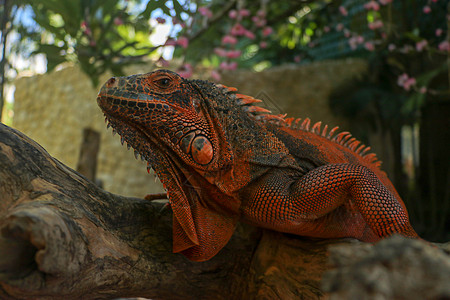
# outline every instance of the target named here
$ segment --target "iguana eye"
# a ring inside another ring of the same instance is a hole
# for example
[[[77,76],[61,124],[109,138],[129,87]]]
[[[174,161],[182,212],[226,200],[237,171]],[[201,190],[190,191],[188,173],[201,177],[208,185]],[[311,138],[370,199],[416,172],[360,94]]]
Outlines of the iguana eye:
[[[159,87],[164,89],[169,87],[171,86],[171,82],[170,78],[166,77],[165,77],[158,79],[153,82]]]

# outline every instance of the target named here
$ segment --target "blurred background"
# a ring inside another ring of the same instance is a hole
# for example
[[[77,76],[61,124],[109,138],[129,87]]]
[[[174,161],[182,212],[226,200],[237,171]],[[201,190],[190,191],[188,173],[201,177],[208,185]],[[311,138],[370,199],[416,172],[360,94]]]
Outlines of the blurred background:
[[[0,0],[1,51],[0,74],[0,100],[1,122],[18,129],[37,141],[52,155],[114,193],[142,197],[146,194],[160,192],[162,187],[145,172],[145,164],[139,161],[121,145],[119,138],[107,134],[102,115],[96,104],[96,94],[100,86],[111,76],[150,72],[157,68],[166,68],[179,72],[183,77],[207,79],[237,87],[241,92],[263,99],[263,104],[275,113],[286,113],[292,117],[310,118],[352,132],[354,137],[371,146],[408,207],[413,226],[423,238],[433,241],[448,241],[450,237],[450,32],[450,5],[447,0],[367,0],[317,1],[312,0],[270,1],[233,0],[229,1],[107,0],[38,0],[34,1]]]

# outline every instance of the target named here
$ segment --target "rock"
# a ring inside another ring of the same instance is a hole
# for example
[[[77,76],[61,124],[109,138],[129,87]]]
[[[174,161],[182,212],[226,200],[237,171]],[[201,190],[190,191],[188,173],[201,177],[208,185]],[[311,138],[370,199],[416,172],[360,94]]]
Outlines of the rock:
[[[400,236],[394,236],[383,240],[374,245],[369,244],[347,245],[338,245],[330,247],[330,260],[335,268],[325,273],[322,279],[322,290],[328,294],[330,300],[337,299],[406,299],[410,300],[419,299],[450,299],[450,255],[437,247],[425,241],[408,239]],[[448,245],[443,245],[442,249],[448,249]]]

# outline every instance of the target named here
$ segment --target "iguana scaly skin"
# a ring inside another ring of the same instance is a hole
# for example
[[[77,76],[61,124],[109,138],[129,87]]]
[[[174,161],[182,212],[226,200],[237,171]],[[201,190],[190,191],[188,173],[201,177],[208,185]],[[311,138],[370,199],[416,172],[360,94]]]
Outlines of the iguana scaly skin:
[[[336,129],[321,128],[320,122],[311,126],[309,118],[302,121],[273,115],[266,109],[252,105],[260,100],[237,93],[235,89],[205,81],[184,79],[171,71],[159,70],[150,73],[125,77],[112,78],[102,87],[97,100],[109,124],[136,153],[144,157],[153,168],[167,190],[170,204],[173,211],[173,251],[182,253],[191,260],[200,261],[210,259],[227,243],[233,233],[238,220],[273,230],[305,236],[325,238],[353,237],[371,243],[396,232],[409,237],[418,237],[409,222],[405,206],[386,174],[381,170],[374,154],[364,154],[369,148],[362,145],[347,132],[336,133]]]

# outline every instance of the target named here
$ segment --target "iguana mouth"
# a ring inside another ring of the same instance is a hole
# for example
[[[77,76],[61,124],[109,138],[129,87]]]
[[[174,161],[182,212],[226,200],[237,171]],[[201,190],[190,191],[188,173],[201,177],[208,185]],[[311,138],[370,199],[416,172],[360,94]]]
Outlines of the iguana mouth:
[[[169,182],[173,179],[181,189],[181,192],[186,199],[189,199],[186,194],[200,198],[194,186],[188,182],[190,178],[186,177],[187,170],[182,170],[177,167],[183,164],[178,162],[177,161],[177,157],[161,150],[155,138],[147,133],[136,124],[131,124],[119,117],[111,116],[105,113],[105,121],[107,124],[107,129],[111,127],[113,135],[119,134],[122,145],[126,144],[129,151],[133,147],[135,158],[147,162],[147,171],[153,170],[155,175],[156,175],[163,185],[164,189],[168,192],[168,197],[169,199],[170,189],[174,185]],[[167,167],[173,168],[172,176],[167,176],[167,173],[162,164]]]

